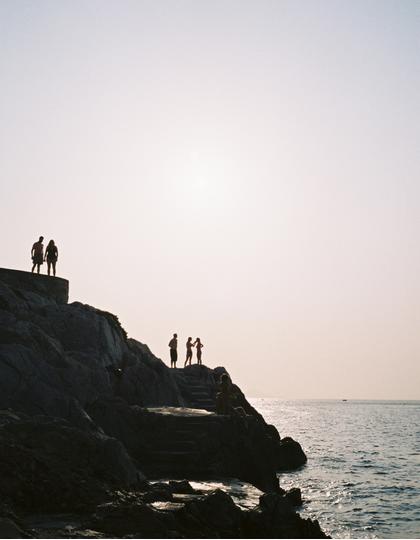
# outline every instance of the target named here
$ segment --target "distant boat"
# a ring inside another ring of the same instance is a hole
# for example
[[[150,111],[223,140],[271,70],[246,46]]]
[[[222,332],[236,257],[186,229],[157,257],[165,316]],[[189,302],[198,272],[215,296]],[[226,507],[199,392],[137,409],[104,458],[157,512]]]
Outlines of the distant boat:
[[[342,399],[343,402],[347,402],[349,400],[346,399]]]

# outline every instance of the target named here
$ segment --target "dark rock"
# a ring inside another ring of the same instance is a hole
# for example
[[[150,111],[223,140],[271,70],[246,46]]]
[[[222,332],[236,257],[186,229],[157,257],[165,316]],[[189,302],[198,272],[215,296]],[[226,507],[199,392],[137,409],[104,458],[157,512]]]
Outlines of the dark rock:
[[[219,488],[196,501],[185,504],[185,512],[193,515],[196,519],[199,525],[201,531],[212,531],[211,537],[214,537],[215,530],[218,536],[224,538],[234,538],[239,537],[242,517],[242,512],[235,504],[230,496]]]
[[[149,503],[160,501],[173,501],[173,491],[168,484],[164,483],[155,483],[150,485],[148,490],[143,496],[143,501]]]
[[[277,453],[277,464],[278,470],[294,470],[305,464],[307,462],[307,458],[305,454],[302,449],[301,445],[290,437],[284,437],[280,442]]]
[[[299,444],[289,438],[281,439],[275,427],[266,424],[262,416],[250,405],[237,385],[232,384],[233,400],[232,414],[216,415],[205,410],[213,411],[220,377],[226,370],[195,366],[182,370],[171,370],[142,343],[128,338],[117,317],[112,314],[78,302],[67,304],[68,283],[59,279],[0,269],[0,410],[0,502],[0,535],[3,527],[9,537],[19,536],[55,537],[55,529],[26,527],[20,513],[76,513],[79,525],[60,531],[59,537],[121,536],[174,538],[183,537],[300,537],[305,538],[324,537],[317,522],[302,519],[292,510],[298,494],[286,494],[279,488],[276,470],[299,466],[307,460]],[[242,511],[227,494],[219,490],[199,498],[187,481],[155,484],[147,481],[139,468],[156,478],[205,479],[228,476],[248,481],[268,493],[254,511]]]
[[[161,512],[155,510],[146,504],[133,502],[124,504],[108,503],[99,507],[98,508],[90,527],[112,537],[116,538],[131,535],[137,538],[168,538],[169,534],[167,523],[171,520]]]
[[[250,417],[223,416],[191,410],[174,408],[142,409],[118,403],[114,407],[108,402],[101,402],[89,409],[90,416],[109,434],[122,440],[132,456],[140,463],[146,475],[152,478],[172,477],[177,478],[203,479],[227,476],[242,479],[265,491],[278,491],[279,487],[276,472],[276,455],[269,440],[265,435],[265,428],[256,418]],[[122,419],[120,421],[103,421],[113,417]],[[123,412],[118,413],[120,406]],[[139,431],[143,437],[138,436]]]
[[[320,528],[318,522],[307,519],[302,519],[295,511],[287,495],[269,494],[261,495],[259,507],[262,514],[255,521],[266,531],[267,537],[274,538],[328,538]],[[251,518],[250,525],[251,528],[256,526],[254,517],[254,523]]]
[[[302,497],[300,488],[293,488],[289,490],[288,490],[286,494],[285,495],[286,499],[294,506],[301,506],[302,504]]]
[[[63,420],[46,417],[28,417],[22,414],[0,411],[0,475],[2,479],[0,486],[0,494],[2,501],[7,501],[12,507],[30,511],[43,510],[58,510],[71,508],[84,509],[97,501],[102,500],[110,488],[136,486],[141,475],[119,441],[110,438],[98,432],[91,432],[79,430]]]
[[[27,538],[29,537],[14,521],[9,518],[5,517],[0,517],[0,538]]]
[[[171,371],[142,344],[134,340],[127,340],[125,332],[114,315],[77,302],[72,304],[58,303],[50,296],[30,291],[34,282],[37,288],[43,279],[52,284],[55,279],[23,272],[23,280],[10,279],[9,271],[1,273],[0,281],[0,407],[10,407],[29,414],[44,414],[63,417],[71,421],[79,419],[70,416],[71,403],[78,403],[80,412],[99,397],[113,398],[119,396],[131,405],[151,406],[156,405],[183,405],[183,400]]]
[[[41,299],[45,298],[51,301],[64,304],[68,302],[69,290],[69,282],[61,278],[44,275],[33,274],[29,272],[0,268],[0,281],[6,282],[10,286],[17,290],[22,299],[29,299],[37,297]]]
[[[195,492],[194,488],[191,485],[188,481],[184,480],[180,481],[169,481],[169,487],[172,492],[172,493],[183,494],[194,494]]]
[[[270,514],[282,515],[289,514],[294,514],[293,506],[286,496],[282,494],[269,493],[261,495],[259,505],[263,512],[266,512]]]

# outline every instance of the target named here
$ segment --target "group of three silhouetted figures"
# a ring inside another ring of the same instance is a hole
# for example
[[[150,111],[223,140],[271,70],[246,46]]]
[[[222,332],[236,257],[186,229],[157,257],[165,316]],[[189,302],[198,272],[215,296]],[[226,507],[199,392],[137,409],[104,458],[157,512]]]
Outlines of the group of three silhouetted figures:
[[[48,274],[49,276],[52,268],[54,277],[56,274],[56,263],[58,259],[58,249],[55,244],[54,240],[50,240],[45,251],[45,256],[44,253],[44,247],[43,242],[44,238],[45,237],[41,236],[38,241],[33,244],[31,251],[31,255],[33,263],[32,270],[32,274],[37,267],[37,273],[40,274],[40,267],[45,260],[47,262],[48,270]]]
[[[200,366],[202,363],[202,349],[204,346],[201,342],[200,338],[197,337],[193,344],[192,339],[193,338],[189,337],[186,343],[186,361],[185,359],[184,367],[191,364],[193,353],[192,348],[196,347],[197,362]],[[176,333],[175,333],[169,343],[170,352],[171,368],[176,368],[177,357],[178,359],[177,353],[178,337]]]
[[[56,274],[56,263],[58,259],[58,249],[55,244],[54,240],[50,240],[44,253],[43,237],[41,236],[38,241],[33,244],[31,251],[31,255],[33,263],[32,274],[37,267],[37,273],[40,273],[40,267],[46,260],[48,267],[48,276],[52,269],[54,277]],[[234,394],[232,384],[228,375],[225,372],[221,377],[219,388],[216,398],[216,412],[219,414],[231,414],[233,410]],[[197,364],[202,366],[202,349],[204,346],[198,336],[194,342],[190,336],[186,343],[186,358],[184,366],[191,365],[193,354],[193,347],[196,347]],[[178,335],[175,333],[169,343],[170,353],[171,368],[176,368],[177,358]]]

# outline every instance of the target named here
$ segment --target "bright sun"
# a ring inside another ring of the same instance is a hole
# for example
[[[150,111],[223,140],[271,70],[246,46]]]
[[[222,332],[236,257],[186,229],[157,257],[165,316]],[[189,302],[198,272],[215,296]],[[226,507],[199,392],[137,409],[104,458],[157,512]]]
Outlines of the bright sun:
[[[226,160],[218,156],[203,155],[196,151],[192,151],[186,164],[184,180],[183,181],[188,200],[192,203],[213,208],[216,206],[220,207],[225,206],[231,195],[231,185],[230,168]]]

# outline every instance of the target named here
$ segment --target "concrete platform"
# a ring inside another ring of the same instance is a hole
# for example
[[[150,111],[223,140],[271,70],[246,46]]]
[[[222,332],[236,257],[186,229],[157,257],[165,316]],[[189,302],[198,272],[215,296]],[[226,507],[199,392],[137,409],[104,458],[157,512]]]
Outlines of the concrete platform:
[[[0,280],[13,289],[18,289],[43,296],[56,302],[62,304],[68,303],[69,293],[69,284],[68,280],[62,278],[11,269],[0,268]]]

